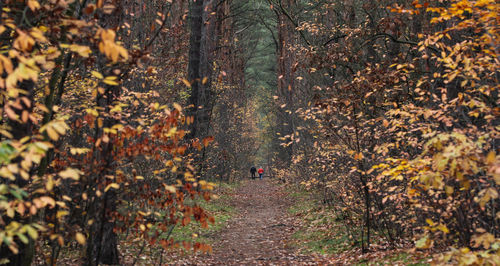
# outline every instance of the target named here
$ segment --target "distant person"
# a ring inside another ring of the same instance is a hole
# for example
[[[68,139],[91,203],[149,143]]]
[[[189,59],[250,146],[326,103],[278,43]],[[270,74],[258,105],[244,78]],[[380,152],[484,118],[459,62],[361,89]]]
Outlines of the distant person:
[[[255,175],[257,171],[257,170],[253,165],[250,170],[252,179],[255,179],[256,177],[256,175]]]
[[[261,179],[262,180],[263,179],[263,175],[264,171],[263,168],[259,168],[258,171],[260,180]]]

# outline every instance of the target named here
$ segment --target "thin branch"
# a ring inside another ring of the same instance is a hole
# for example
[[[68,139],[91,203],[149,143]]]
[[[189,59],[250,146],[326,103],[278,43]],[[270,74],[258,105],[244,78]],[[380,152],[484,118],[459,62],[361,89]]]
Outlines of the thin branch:
[[[349,36],[346,34],[341,34],[343,35],[339,35],[332,38],[323,44],[323,46],[325,46],[329,44],[329,43],[335,41],[336,43],[339,39]]]
[[[279,6],[283,14],[292,22],[295,27],[296,28],[300,27],[299,26],[298,22],[294,21],[290,14],[288,12],[282,5],[282,1],[280,0],[279,1]],[[307,45],[311,45],[309,41],[306,38],[303,32],[303,30],[297,30],[300,34],[302,38],[306,43]]]
[[[258,16],[261,21],[261,22],[268,31],[270,32],[275,45],[276,50],[278,50],[279,46],[279,44],[273,31],[271,27],[266,23],[264,18],[262,16],[258,15]]]
[[[378,33],[373,36],[368,40],[364,42],[361,46],[361,47],[365,45],[370,42],[382,37],[383,37],[387,38],[396,43],[406,44],[414,46],[418,46],[419,45],[417,42],[402,40],[398,40],[395,36],[385,33]],[[433,47],[428,46],[427,48],[438,54],[440,53],[439,50]]]
[[[281,13],[283,13],[295,27],[297,31],[298,31],[302,38],[306,43],[307,45],[311,45],[312,44],[308,41],[303,32],[303,30],[297,30],[297,29],[299,26],[299,24],[294,20],[293,19],[286,9],[282,6],[282,1],[280,0],[278,3],[279,8],[280,6]],[[273,0],[267,0],[270,5],[274,5],[276,4],[271,1]],[[273,11],[277,14],[275,15],[279,16],[279,14],[273,7]]]
[[[145,51],[152,45],[155,40],[159,35],[159,34],[163,29],[163,28],[165,25],[166,21],[169,16],[167,15],[170,13],[172,6],[172,4],[170,4],[168,9],[166,13],[162,15],[164,16],[162,22],[161,26],[160,27],[149,41],[145,46],[143,50]]]

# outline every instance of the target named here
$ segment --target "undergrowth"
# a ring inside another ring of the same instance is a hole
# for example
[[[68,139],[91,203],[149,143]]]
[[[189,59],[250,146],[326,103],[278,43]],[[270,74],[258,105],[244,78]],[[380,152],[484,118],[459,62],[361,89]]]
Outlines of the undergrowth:
[[[294,187],[288,189],[289,194],[293,199],[294,204],[288,209],[289,215],[297,217],[300,221],[300,226],[293,236],[294,239],[292,245],[302,253],[307,254],[321,254],[333,257],[335,261],[342,264],[365,265],[428,265],[425,261],[426,256],[422,256],[422,254],[414,254],[403,249],[373,250],[373,252],[362,254],[360,250],[360,243],[357,241],[359,232],[348,231],[346,226],[343,225],[343,220],[342,215],[336,213],[334,209],[322,203],[319,198],[300,188]],[[377,239],[377,234],[375,233],[374,239]],[[375,244],[377,247],[380,243]]]
[[[239,185],[238,181],[232,183],[218,183],[214,191],[215,198],[207,202],[203,198],[196,199],[189,204],[196,203],[214,217],[215,223],[208,223],[208,228],[202,228],[199,222],[191,221],[188,225],[184,226],[179,225],[174,228],[169,237],[179,243],[186,242],[192,244],[197,242],[211,245],[215,239],[216,234],[223,228],[231,217],[235,215],[236,211],[231,204],[231,195]],[[144,242],[140,239],[132,240],[133,244],[128,247],[123,247],[121,250],[125,262],[129,262],[135,260],[140,264],[158,264],[159,261],[168,262],[168,257],[174,253],[178,253],[183,256],[193,254],[192,248],[186,249],[181,243],[177,249],[173,248],[166,254],[163,249],[158,249],[142,248]]]
[[[202,228],[200,223],[192,222],[186,226],[179,226],[174,229],[172,233],[171,238],[177,241],[199,242],[211,244],[213,240],[213,235],[222,229],[227,222],[235,213],[235,208],[231,204],[231,195],[240,183],[220,183],[218,188],[216,188],[215,194],[217,198],[209,201],[208,202],[202,199],[197,199],[196,202],[213,217],[215,218],[215,224],[208,223],[208,228]]]

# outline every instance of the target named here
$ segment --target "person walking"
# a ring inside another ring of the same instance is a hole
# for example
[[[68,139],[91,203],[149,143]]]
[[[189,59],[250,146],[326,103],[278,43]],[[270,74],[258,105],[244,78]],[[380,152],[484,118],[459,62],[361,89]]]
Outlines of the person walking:
[[[250,170],[252,179],[255,179],[256,175],[255,175],[257,170],[256,169],[253,165]]]
[[[260,180],[261,179],[262,180],[263,179],[263,175],[264,171],[262,167],[261,166],[258,170]]]

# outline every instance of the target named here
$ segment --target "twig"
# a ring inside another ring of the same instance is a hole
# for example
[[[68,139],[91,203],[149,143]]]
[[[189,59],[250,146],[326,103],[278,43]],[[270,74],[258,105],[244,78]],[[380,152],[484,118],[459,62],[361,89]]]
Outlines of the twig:
[[[133,266],[134,266],[139,258],[139,257],[142,253],[145,247],[146,243],[146,239],[144,239],[143,244],[139,252],[136,256],[136,257],[133,262],[132,265]]]
[[[167,11],[164,15],[161,26],[160,27],[149,41],[145,46],[143,50],[145,51],[152,45],[155,40],[159,35],[160,32],[162,31],[168,17],[168,13],[170,13],[172,6],[172,4],[171,3]]]
[[[329,44],[330,42],[334,41],[336,42],[337,40],[348,36],[347,34],[341,34],[343,35],[336,36],[332,38],[323,44],[323,46],[325,46]]]
[[[406,44],[414,46],[418,46],[418,43],[416,42],[403,40],[399,40],[395,37],[392,35],[385,33],[378,33],[373,36],[368,40],[364,42],[361,46],[362,47],[368,43],[369,42],[373,41],[378,38],[383,37],[389,38],[392,41],[396,43]],[[438,54],[440,53],[439,50],[433,47],[428,46],[427,48]]]
[[[299,33],[304,41],[305,41],[307,45],[311,45],[312,44],[308,41],[303,32],[303,30],[298,30],[299,24],[294,20],[293,19],[286,9],[282,6],[282,2],[283,1],[279,0],[278,5],[280,7],[281,11],[290,21],[294,25],[296,29]],[[271,0],[269,0],[267,1],[271,4],[273,4]]]

